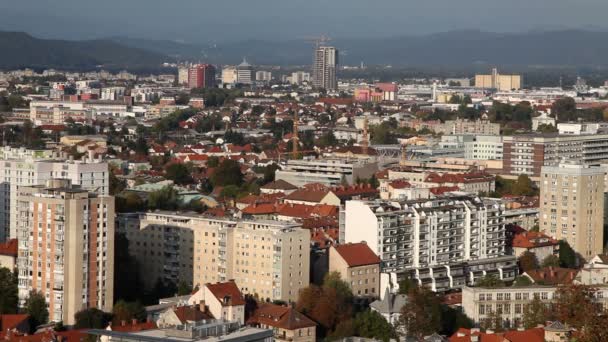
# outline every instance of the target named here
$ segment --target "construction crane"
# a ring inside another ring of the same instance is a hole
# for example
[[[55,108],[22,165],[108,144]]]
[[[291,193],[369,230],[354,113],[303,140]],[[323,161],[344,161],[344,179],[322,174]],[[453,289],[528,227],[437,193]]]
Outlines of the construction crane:
[[[323,34],[319,36],[310,36],[304,37],[304,40],[310,42],[314,44],[315,48],[318,48],[323,45],[332,40],[329,36]]]

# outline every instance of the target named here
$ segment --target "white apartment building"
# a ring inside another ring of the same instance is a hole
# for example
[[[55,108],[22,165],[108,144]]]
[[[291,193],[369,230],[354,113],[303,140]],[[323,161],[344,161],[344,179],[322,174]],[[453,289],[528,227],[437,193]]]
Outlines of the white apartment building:
[[[221,218],[210,218],[192,214],[167,212],[152,212],[139,215],[119,215],[119,232],[124,233],[129,240],[131,253],[135,256],[141,265],[140,272],[147,286],[153,286],[158,278],[172,282],[185,281],[194,286],[227,281],[233,278],[244,294],[256,294],[261,298],[268,298],[272,300],[296,301],[300,290],[309,285],[310,249],[310,232],[297,224],[279,221],[257,220],[237,220]]]
[[[260,70],[255,73],[255,80],[259,82],[270,82],[272,79],[272,73],[269,71],[264,71]]]
[[[540,194],[540,229],[546,234],[558,240],[566,240],[576,252],[580,253],[584,258],[589,259],[603,251],[604,199],[605,183],[604,179],[605,169],[600,167],[591,167],[578,164],[570,164],[562,163],[557,166],[546,166],[541,169]]]
[[[478,135],[471,141],[464,142],[464,155],[465,159],[486,160],[503,160],[503,149],[502,136],[496,135]]]
[[[557,127],[559,134],[568,135],[577,135],[592,134],[605,133],[608,129],[608,122],[599,122],[595,123],[593,122],[589,123],[581,122],[569,122],[567,123],[558,123]]]
[[[503,217],[504,205],[500,201],[460,195],[459,196],[403,201],[347,201],[340,218],[340,233],[341,241],[352,243],[364,241],[382,260],[381,294],[389,286],[389,282],[396,283],[398,278],[410,277],[436,291],[459,287],[473,283],[479,278],[487,274],[494,274],[501,279],[511,280],[515,277],[517,270],[514,257],[506,255],[506,231]]]
[[[79,160],[68,160],[61,158],[54,158],[49,152],[28,150],[5,147],[3,151],[3,157],[0,161],[0,177],[2,181],[0,185],[0,242],[10,238],[16,238],[16,226],[17,222],[16,199],[20,186],[33,186],[43,184],[47,179],[58,178],[70,179],[72,184],[79,185],[84,189],[103,195],[109,194],[109,172],[107,163],[90,157]]]
[[[301,71],[296,71],[298,72],[293,72],[290,77],[290,82],[293,84],[301,85],[305,82],[310,82],[311,78],[310,73]]]
[[[125,95],[126,89],[125,87],[106,87],[101,89],[101,94],[100,98],[103,100],[109,100],[113,101],[118,100],[123,96]]]
[[[378,163],[370,159],[365,160],[361,159],[340,159],[324,158],[326,159],[304,160],[288,160],[283,169],[275,171],[275,180],[280,179],[299,187],[303,186],[310,183],[320,183],[329,186],[341,185],[345,182],[353,185],[357,178],[362,179],[369,179],[378,169]]]
[[[23,187],[19,189],[15,208],[18,214],[17,230],[18,246],[18,291],[20,303],[23,305],[32,290],[38,291],[45,297],[48,307],[50,321],[73,325],[75,321],[74,315],[80,310],[88,308],[97,308],[104,311],[111,311],[113,304],[114,261],[114,198],[110,196],[101,196],[71,185],[68,179],[49,179],[45,185]]]

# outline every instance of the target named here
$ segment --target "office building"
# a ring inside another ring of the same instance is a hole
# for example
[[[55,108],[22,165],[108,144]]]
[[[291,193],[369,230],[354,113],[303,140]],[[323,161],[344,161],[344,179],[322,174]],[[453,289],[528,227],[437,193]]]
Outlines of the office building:
[[[604,168],[583,166],[579,164],[571,164],[561,163],[557,166],[546,166],[542,168],[540,184],[541,195],[540,200],[540,228],[542,232],[558,240],[566,240],[574,250],[584,258],[589,259],[603,251],[604,197]]]
[[[338,65],[338,51],[335,47],[325,46],[319,46],[315,51],[313,68],[312,72],[313,80],[313,87],[322,88],[331,91],[337,90],[337,78],[336,74]]]
[[[473,141],[464,141],[464,155],[465,159],[486,160],[503,160],[503,147],[502,136],[496,135],[478,135],[474,137]]]
[[[310,232],[293,223],[262,220],[236,220],[221,218],[209,218],[187,213],[159,212],[151,212],[138,215],[118,215],[119,229],[130,241],[130,251],[140,263],[140,273],[147,287],[152,287],[158,278],[175,283],[184,281],[195,286],[210,283],[223,282],[233,279],[244,294],[256,294],[261,298],[275,300],[296,301],[300,290],[309,284]]]
[[[3,147],[0,162],[0,172],[3,176],[3,181],[0,187],[0,241],[4,241],[9,238],[16,238],[17,213],[16,208],[17,195],[21,186],[31,186],[44,184],[47,179],[56,178],[70,179],[73,184],[82,186],[84,189],[104,195],[109,194],[109,177],[108,164],[99,159],[95,159],[90,155],[80,160],[73,160],[61,158],[54,158],[53,154],[45,150],[29,150],[21,148]]]
[[[244,58],[243,62],[236,67],[237,75],[237,83],[241,84],[248,85],[252,84],[253,78],[253,69],[252,65],[247,62]]]
[[[259,82],[270,82],[272,79],[272,73],[269,71],[257,71],[255,74],[255,80]]]
[[[492,73],[488,75],[480,74],[475,75],[475,88],[494,89],[499,91],[503,91],[520,90],[522,87],[522,75],[503,75],[499,74],[496,68],[492,69]]]
[[[236,84],[238,79],[236,67],[230,66],[228,67],[224,67],[222,70],[222,83],[225,84]]]
[[[275,180],[283,180],[298,187],[311,183],[320,183],[327,186],[334,186],[341,185],[345,182],[351,185],[355,183],[357,179],[369,179],[378,169],[378,163],[370,159],[329,159],[303,160],[288,160],[284,168],[275,172]]]
[[[506,254],[506,230],[502,214],[505,209],[500,200],[486,199],[461,195],[456,196],[402,201],[348,201],[340,214],[340,233],[341,241],[352,243],[363,241],[382,259],[381,294],[391,284],[396,284],[399,279],[412,278],[436,291],[445,290],[471,284],[487,274],[493,274],[503,280],[513,280],[517,272],[515,258]]]
[[[215,86],[215,66],[208,64],[199,64],[191,66],[188,70],[188,88],[211,88]]]
[[[503,136],[503,174],[517,176],[521,174],[526,174],[532,177],[539,177],[543,166],[555,166],[563,161],[573,162],[584,165],[598,165],[608,158],[608,134],[580,135],[538,134],[531,134],[527,135]]]
[[[48,304],[49,320],[70,325],[75,323],[74,315],[80,310],[88,308],[97,308],[106,312],[111,311],[113,302],[114,262],[114,198],[110,196],[98,195],[73,185],[67,179],[49,179],[44,185],[20,187],[16,203],[16,209],[18,213],[17,236],[19,244],[18,269],[18,288],[20,302],[23,304],[32,290],[41,292]]]

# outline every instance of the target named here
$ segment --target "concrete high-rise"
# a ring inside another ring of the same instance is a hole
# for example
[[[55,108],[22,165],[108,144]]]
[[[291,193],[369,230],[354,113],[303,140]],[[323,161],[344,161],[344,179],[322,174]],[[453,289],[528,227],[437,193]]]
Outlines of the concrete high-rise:
[[[209,88],[214,87],[216,82],[215,77],[216,70],[214,66],[209,64],[198,64],[189,68],[188,73],[188,84],[189,88]]]
[[[75,323],[74,315],[80,310],[88,308],[97,308],[106,312],[112,310],[113,300],[114,264],[114,197],[95,194],[74,185],[67,179],[49,179],[45,185],[21,187],[17,201],[18,219],[18,288],[20,302],[23,304],[32,290],[38,291],[46,298],[49,314],[49,320],[70,325]]]
[[[247,85],[252,84],[253,78],[253,66],[246,61],[244,58],[243,62],[236,67],[237,73],[237,83]]]
[[[597,254],[601,254],[603,249],[604,199],[604,169],[599,167],[592,167],[579,164],[570,164],[562,163],[557,166],[544,166],[541,171],[540,188],[541,192],[540,205],[540,228],[545,234],[560,240],[566,240],[575,251],[588,260]]]
[[[322,88],[328,90],[337,90],[337,80],[336,71],[338,64],[338,51],[335,47],[325,46],[319,46],[315,51],[312,70],[313,76],[313,85],[318,88]]]

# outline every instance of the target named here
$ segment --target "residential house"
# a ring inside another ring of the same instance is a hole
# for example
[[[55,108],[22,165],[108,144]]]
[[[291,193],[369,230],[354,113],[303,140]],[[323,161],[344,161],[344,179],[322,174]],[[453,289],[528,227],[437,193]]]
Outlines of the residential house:
[[[330,247],[329,258],[329,272],[339,272],[343,280],[347,282],[350,286],[354,295],[358,296],[375,297],[379,297],[380,279],[380,266],[381,260],[369,247],[364,241],[360,243],[350,243]]]
[[[316,341],[316,323],[301,313],[290,307],[277,305],[269,303],[259,303],[257,308],[247,322],[248,325],[266,329],[272,329],[274,332],[274,340],[281,342],[312,342]]]
[[[226,282],[210,284],[206,284],[200,289],[192,295],[188,301],[189,305],[194,305],[198,304],[217,319],[223,319],[229,321],[236,321],[242,325],[245,323],[245,299],[233,279]]]
[[[541,232],[527,231],[517,234],[513,237],[512,246],[514,254],[517,258],[527,251],[535,254],[539,262],[541,262],[547,257],[551,255],[556,255],[559,251],[559,241],[548,236]]]

